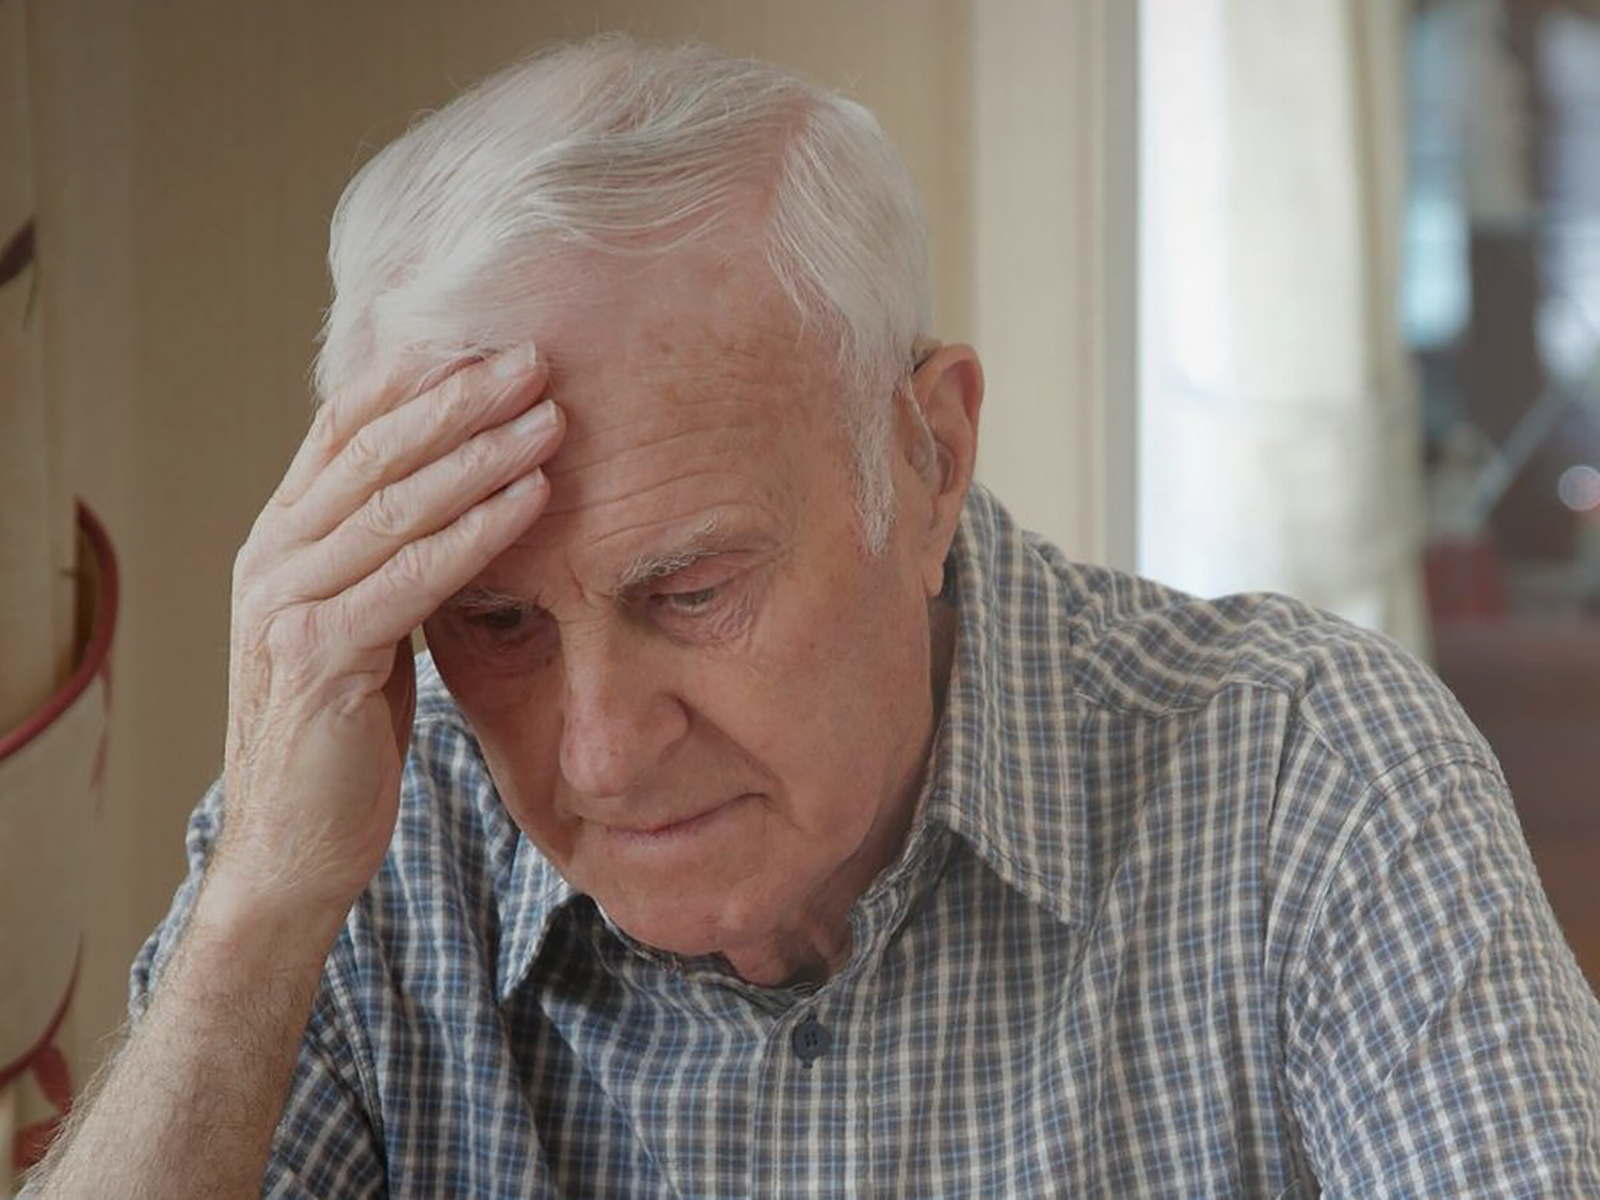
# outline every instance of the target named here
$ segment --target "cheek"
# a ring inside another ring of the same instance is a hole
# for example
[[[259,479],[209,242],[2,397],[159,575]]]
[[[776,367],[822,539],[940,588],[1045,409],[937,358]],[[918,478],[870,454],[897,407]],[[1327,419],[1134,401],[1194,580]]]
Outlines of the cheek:
[[[561,729],[559,669],[550,654],[539,655],[539,661],[518,661],[514,655],[497,662],[486,660],[449,632],[429,628],[428,645],[444,683],[472,727],[503,801],[520,825],[551,805],[556,777]]]
[[[872,560],[863,567],[849,562],[841,569],[811,577],[816,582],[772,614],[756,643],[764,647],[756,692],[730,708],[731,734],[793,786],[814,793],[823,788],[840,801],[860,807],[862,789],[877,789],[895,781],[906,742],[924,736],[931,712],[926,606],[917,587],[908,588],[889,561]]]

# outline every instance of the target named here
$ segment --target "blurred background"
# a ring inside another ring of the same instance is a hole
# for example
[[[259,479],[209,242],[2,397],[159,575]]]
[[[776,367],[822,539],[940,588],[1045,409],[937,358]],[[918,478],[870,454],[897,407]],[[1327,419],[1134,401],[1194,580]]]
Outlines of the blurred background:
[[[1263,587],[1294,593],[1390,634],[1431,660],[1489,736],[1507,771],[1548,890],[1592,981],[1600,973],[1600,255],[1600,2],[1556,0],[732,0],[275,3],[0,0],[0,596],[23,595],[22,580],[70,578],[70,497],[81,496],[101,517],[122,566],[110,722],[95,832],[71,856],[82,912],[60,936],[82,942],[70,1021],[60,1036],[78,1084],[122,1015],[126,965],[181,878],[183,821],[221,764],[231,558],[308,424],[310,359],[327,288],[323,262],[328,216],[351,173],[421,111],[549,40],[622,27],[651,38],[693,37],[793,66],[873,107],[922,185],[934,250],[937,335],[976,342],[989,372],[981,474],[1026,521],[1077,554],[1208,593]],[[58,678],[23,679],[30,617],[0,606],[0,736],[45,701]],[[54,918],[13,899],[0,915],[0,944]],[[18,1123],[54,1103],[39,1072],[16,1082]],[[1,792],[0,871],[22,870],[30,847],[7,832]],[[38,603],[70,606],[53,583]]]
[[[1389,634],[1431,661],[1488,738],[1510,780],[1545,887],[1591,981],[1600,984],[1600,53],[1600,5],[1590,0],[1283,0],[1143,0],[1141,6],[1140,353],[1137,562],[1141,570],[1204,595],[1263,587],[1292,593]]]

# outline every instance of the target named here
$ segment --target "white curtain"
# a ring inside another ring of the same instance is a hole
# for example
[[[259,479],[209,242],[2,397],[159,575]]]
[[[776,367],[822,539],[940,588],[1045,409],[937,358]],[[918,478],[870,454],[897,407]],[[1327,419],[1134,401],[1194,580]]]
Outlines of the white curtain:
[[[1404,153],[1403,72],[1406,4],[1395,0],[1148,0],[1145,51],[1145,348],[1141,441],[1140,566],[1146,573],[1204,595],[1246,590],[1285,591],[1425,649],[1419,561],[1424,512],[1419,420],[1397,320]]]

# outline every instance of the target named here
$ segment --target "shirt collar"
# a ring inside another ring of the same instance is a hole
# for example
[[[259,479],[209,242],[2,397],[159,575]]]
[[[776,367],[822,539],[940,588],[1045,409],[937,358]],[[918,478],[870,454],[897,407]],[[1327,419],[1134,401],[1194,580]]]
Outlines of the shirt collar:
[[[950,681],[930,769],[929,818],[947,824],[1008,885],[1067,924],[1080,924],[1088,918],[1088,853],[1085,791],[1074,746],[1088,730],[1090,716],[1073,691],[1071,618],[1081,603],[1049,559],[1058,552],[1019,527],[989,491],[975,483],[968,495],[953,549],[958,628]]]
[[[496,990],[499,1003],[504,1004],[529,973],[554,922],[578,894],[519,829],[511,864],[496,888],[501,933],[496,964]]]
[[[961,837],[1002,881],[1064,922],[1077,925],[1087,918],[1085,798],[1071,747],[1083,719],[1072,691],[1069,614],[1077,605],[1044,556],[1053,552],[1019,528],[992,495],[974,483],[964,509],[952,551],[957,633],[946,701],[908,849],[884,874],[905,877],[910,854],[922,859],[929,825],[943,825]],[[527,976],[554,921],[578,894],[520,832],[512,862],[495,886],[502,924],[497,963],[497,994],[503,1004]],[[884,889],[874,887],[863,899],[870,900]]]

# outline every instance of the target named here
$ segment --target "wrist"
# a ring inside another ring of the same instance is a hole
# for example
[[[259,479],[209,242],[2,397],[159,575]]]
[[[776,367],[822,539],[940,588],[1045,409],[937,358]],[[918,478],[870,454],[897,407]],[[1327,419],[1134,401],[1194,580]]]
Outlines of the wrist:
[[[201,944],[240,965],[269,962],[279,971],[299,965],[318,976],[348,913],[351,901],[318,897],[284,887],[265,886],[229,871],[219,861],[208,871],[184,936],[186,942]]]

